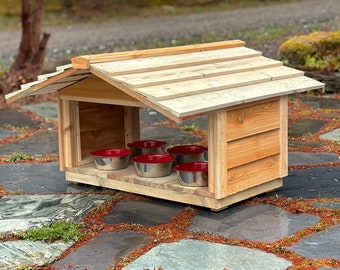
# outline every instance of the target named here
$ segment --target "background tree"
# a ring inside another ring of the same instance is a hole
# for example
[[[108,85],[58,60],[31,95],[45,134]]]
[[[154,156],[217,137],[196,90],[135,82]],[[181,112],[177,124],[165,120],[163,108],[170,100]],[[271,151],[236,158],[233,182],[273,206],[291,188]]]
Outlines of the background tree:
[[[41,74],[48,40],[49,40],[50,34],[46,33],[41,34],[42,22],[42,16],[44,8],[44,0],[35,0],[33,5],[30,0],[22,0],[21,20],[22,30],[21,40],[18,53],[14,62],[7,73],[4,76],[4,78],[0,85],[0,93],[2,96],[15,90],[19,89],[21,84],[36,80],[38,75]]]

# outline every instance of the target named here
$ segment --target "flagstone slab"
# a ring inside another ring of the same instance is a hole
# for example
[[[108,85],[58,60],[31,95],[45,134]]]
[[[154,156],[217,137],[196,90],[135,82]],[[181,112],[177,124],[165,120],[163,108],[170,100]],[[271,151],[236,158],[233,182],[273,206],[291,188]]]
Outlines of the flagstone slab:
[[[302,170],[289,170],[287,177],[283,178],[283,186],[277,189],[276,191],[268,193],[264,196],[273,196],[280,195],[293,198],[340,198],[340,167],[319,167],[315,168],[309,168]]]
[[[289,165],[303,165],[324,164],[331,164],[335,162],[339,162],[340,160],[339,155],[333,153],[321,152],[316,153],[298,152],[290,152],[289,151],[288,156]]]
[[[28,110],[44,117],[47,119],[57,120],[57,104],[54,102],[43,102],[41,103],[25,105],[20,108],[27,110]]]
[[[67,249],[75,243],[71,241],[66,243],[59,241],[51,243],[47,243],[39,241],[31,241],[21,240],[19,241],[9,241],[0,243],[0,269],[25,269],[20,267],[27,266],[31,266],[35,265],[40,266],[51,263]]]
[[[9,109],[0,110],[0,126],[6,125],[9,124],[9,125],[21,128],[24,127],[28,127],[32,129],[37,129],[39,126],[39,122],[35,121],[33,121],[30,117],[15,110]]]
[[[327,123],[327,121],[318,119],[307,119],[309,118],[305,119],[298,120],[290,124],[288,130],[288,136],[293,137],[299,137],[304,136],[308,134],[312,134],[315,133],[322,127]]]
[[[140,248],[153,239],[153,238],[145,233],[128,231],[124,231],[122,232],[113,232],[103,233],[98,236],[85,245],[79,248],[75,251],[71,253],[66,257],[58,261],[53,264],[53,269],[57,270],[65,269],[74,270],[83,269],[92,270],[109,269],[109,267],[115,264],[121,259],[130,253]]]
[[[336,129],[330,132],[323,134],[318,137],[321,139],[335,141],[340,141],[340,128],[339,128],[337,129]]]
[[[189,231],[198,231],[207,233],[220,235],[227,238],[236,238],[254,241],[269,242],[273,242],[292,234],[305,227],[316,224],[319,220],[318,216],[306,214],[293,214],[288,212],[281,208],[272,205],[262,204],[256,204],[258,205],[245,206],[241,205],[232,207],[220,212],[212,212],[208,210],[201,210],[198,214],[194,216],[188,228]]]
[[[94,187],[80,184],[74,184],[71,182],[65,180],[65,173],[60,171],[58,162],[49,162],[47,163],[16,163],[0,164],[0,184],[9,191],[18,192],[40,194],[60,193],[77,192],[82,192],[94,189]]]
[[[212,269],[245,270],[283,270],[290,266],[291,262],[281,258],[277,257],[273,254],[268,253],[259,250],[242,247],[189,239],[185,239],[178,242],[161,244],[153,248],[143,255],[138,258],[132,263],[124,267],[124,270],[159,269],[183,270]]]
[[[140,224],[146,226],[153,226],[168,223],[172,217],[180,213],[186,207],[181,204],[167,201],[157,200],[150,201],[122,201],[118,202],[112,210],[110,214],[106,215],[103,219],[104,222],[109,224],[126,223]]]
[[[310,95],[306,94],[308,95],[303,95],[299,96],[299,100],[300,98],[304,103],[313,108],[318,109],[340,109],[340,104],[338,99],[329,98],[325,97]]]
[[[322,203],[314,202],[313,204],[315,207],[322,208],[335,209],[333,210],[340,209],[340,202],[336,202]]]
[[[289,249],[308,258],[316,259],[329,258],[340,260],[340,247],[339,243],[340,235],[340,224],[334,226],[330,227],[325,230],[308,236],[303,238],[296,244],[288,248]]]
[[[91,194],[62,194],[58,195],[9,195],[3,196],[0,200],[0,207],[1,211],[0,216],[0,233],[5,233],[20,230],[26,230],[30,228],[40,227],[53,222],[60,221],[80,222],[87,213],[95,207],[103,203],[111,197],[109,195]]]
[[[41,131],[34,134],[28,138],[16,141],[12,143],[7,144],[0,146],[0,151],[2,155],[9,155],[15,152],[19,153],[23,152],[28,154],[32,156],[40,156],[48,154],[52,154],[59,155],[58,142],[58,135],[56,130],[52,130],[50,131]]]
[[[17,131],[15,131],[7,130],[0,128],[0,141],[2,140],[18,134],[20,133]]]

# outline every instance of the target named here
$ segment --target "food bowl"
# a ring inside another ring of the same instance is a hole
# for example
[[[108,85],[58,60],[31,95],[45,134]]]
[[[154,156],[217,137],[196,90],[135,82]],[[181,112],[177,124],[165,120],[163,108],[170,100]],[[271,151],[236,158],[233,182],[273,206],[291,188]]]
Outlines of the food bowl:
[[[108,148],[106,149],[102,149],[96,150],[91,152],[91,154],[94,158],[94,160],[95,168],[101,170],[118,170],[126,168],[129,164],[131,150],[126,149],[122,148]]]
[[[146,154],[164,154],[167,143],[168,142],[157,140],[143,140],[139,141],[135,141],[127,144],[127,145],[132,151],[132,156],[134,156]]]
[[[185,163],[179,164],[174,167],[176,171],[179,178],[181,184],[187,186],[197,187],[206,186],[208,185],[208,162],[188,162],[190,163]]]
[[[134,165],[136,175],[143,177],[155,178],[156,177],[163,177],[171,174],[172,167],[172,163],[174,159],[172,156],[164,154],[146,154],[144,155],[139,155],[132,158]]]
[[[173,165],[174,165],[191,162],[203,162],[207,161],[207,158],[208,148],[203,146],[195,145],[180,145],[170,148],[167,150],[170,155],[174,156],[175,160]]]

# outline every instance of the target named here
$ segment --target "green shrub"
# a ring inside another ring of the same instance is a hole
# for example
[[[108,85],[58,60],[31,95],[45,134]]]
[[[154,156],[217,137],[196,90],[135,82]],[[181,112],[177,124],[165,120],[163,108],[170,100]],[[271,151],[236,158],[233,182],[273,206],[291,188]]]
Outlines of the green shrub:
[[[286,64],[300,69],[313,71],[330,72],[340,72],[340,31],[336,32],[314,32],[308,35],[298,36],[292,37],[281,44],[279,48],[279,58]]]

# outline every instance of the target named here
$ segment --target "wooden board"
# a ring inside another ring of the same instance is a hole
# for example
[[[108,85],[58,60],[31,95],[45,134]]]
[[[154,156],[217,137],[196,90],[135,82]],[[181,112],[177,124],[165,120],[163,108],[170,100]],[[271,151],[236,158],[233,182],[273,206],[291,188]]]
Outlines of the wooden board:
[[[90,102],[121,105],[127,106],[140,107],[145,107],[145,105],[123,92],[117,88],[97,77],[93,76],[89,76],[76,84],[73,84],[65,88],[60,91],[60,98],[63,99]]]
[[[163,69],[153,67],[148,69],[144,66],[141,66],[147,69],[143,72],[127,73],[129,74],[116,75],[117,72],[115,68],[110,73],[116,80],[124,82],[134,86],[135,87],[142,87],[158,85],[182,81],[188,79],[192,80],[197,79],[206,78],[214,76],[225,75],[240,72],[255,70],[261,67],[264,68],[282,66],[282,62],[269,59],[262,56],[255,56],[244,59],[244,58],[234,60],[204,64],[197,62],[192,66],[180,67],[176,66],[172,68],[167,66],[165,70],[163,64]]]
[[[156,185],[151,183],[156,180],[152,178],[144,179],[137,184],[131,174],[132,170],[131,167],[121,171],[119,174],[119,179],[113,179],[112,172],[109,172],[97,170],[91,165],[87,165],[79,167],[66,169],[66,179],[69,181],[114,189],[157,198],[164,199],[187,204],[210,208],[215,211],[222,210],[230,205],[244,200],[262,193],[274,190],[282,185],[282,179],[276,179],[242,191],[238,193],[219,199],[214,198],[213,194],[209,193],[206,188],[198,187],[197,188],[181,186],[174,180],[172,184],[169,182],[163,185]],[[167,178],[164,182],[166,182],[171,179]],[[163,180],[157,180],[158,184]],[[124,171],[128,175],[124,176]],[[108,174],[112,174],[109,179]]]
[[[295,77],[282,80],[264,82],[252,85],[241,86],[229,89],[222,89],[217,91],[209,92],[209,94],[202,93],[190,96],[186,96],[167,100],[158,101],[153,104],[153,107],[157,109],[165,115],[176,121],[180,121],[184,117],[200,113],[206,113],[211,111],[251,102],[258,101],[281,96],[314,89],[321,87],[320,83],[305,77]],[[171,114],[166,112],[171,111]]]
[[[227,108],[227,124],[225,127],[227,135],[227,140],[230,141],[245,137],[279,128],[280,126],[280,99],[279,98],[264,102],[255,102],[249,103],[245,106],[236,106],[229,110]]]
[[[90,152],[97,149],[112,147],[125,147],[124,120],[124,107],[120,106],[94,103],[79,102],[79,122],[80,130],[81,152],[81,157],[84,158],[90,155]]]
[[[85,55],[72,58],[72,65],[74,69],[88,69],[91,64],[101,62],[115,61],[119,61],[129,59],[136,59],[168,55],[180,54],[196,52],[210,50],[217,50],[223,48],[230,48],[244,46],[246,42],[238,40],[232,40],[230,41],[212,42],[210,43],[189,45],[183,46],[177,46],[165,48],[161,48],[145,50],[131,51],[114,53],[110,53],[93,55]]]

